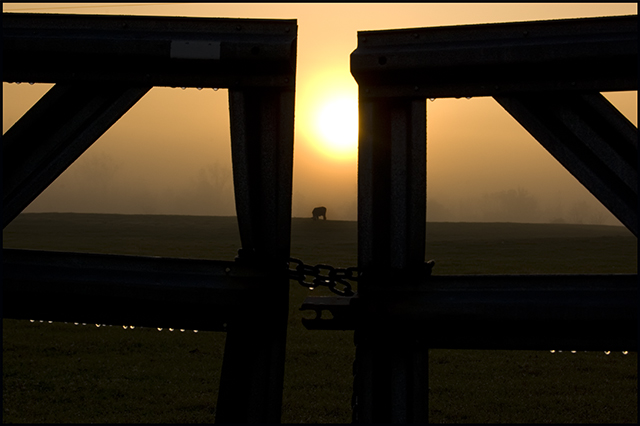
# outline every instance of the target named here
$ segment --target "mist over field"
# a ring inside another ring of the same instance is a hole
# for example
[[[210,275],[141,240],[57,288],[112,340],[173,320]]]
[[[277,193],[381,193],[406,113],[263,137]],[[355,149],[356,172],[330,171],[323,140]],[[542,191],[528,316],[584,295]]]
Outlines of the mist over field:
[[[143,171],[136,163],[136,159],[127,158],[96,147],[89,150],[28,207],[24,212],[56,212],[232,216],[236,214],[230,153],[227,159],[202,159],[191,166],[178,169],[175,161],[172,168],[159,161],[149,161]],[[475,182],[457,186],[451,180],[447,189],[447,178],[433,177],[432,167],[428,167],[427,220],[436,222],[506,222],[595,224],[620,225],[619,221],[571,176],[565,176],[553,190],[532,186],[524,186],[526,179],[516,175],[503,184]],[[327,207],[329,220],[357,220],[357,165],[324,163],[317,159],[303,164],[305,174],[298,169],[300,160],[294,166],[292,212],[294,217],[311,217],[311,209],[321,205]],[[343,184],[335,184],[336,175]]]
[[[27,208],[25,212],[62,212],[140,214],[164,214],[230,216],[236,215],[231,166],[222,162],[211,162],[179,176],[162,186],[153,183],[153,177],[130,179],[135,170],[128,170],[126,162],[117,160],[103,151],[82,159],[65,173],[33,203]],[[487,189],[476,194],[448,194],[444,191],[427,199],[427,220],[435,222],[508,222],[597,224],[620,225],[617,219],[610,213],[592,196],[576,183],[575,191],[565,196],[560,192],[554,195],[535,192],[524,187],[504,185],[500,190]],[[356,183],[343,186],[311,187],[307,190],[294,188],[305,184],[294,182],[292,210],[294,217],[311,217],[311,210],[318,205],[327,206],[329,220],[357,220]]]
[[[199,215],[226,216],[235,215],[227,90],[154,88],[101,137],[45,191],[24,212],[54,212]],[[529,134],[491,98],[427,100],[427,217],[428,221],[461,222],[495,222],[570,223],[620,225],[619,221],[612,215]],[[340,158],[329,155],[302,120],[296,120],[294,155],[292,212],[294,217],[310,217],[313,207],[326,206],[328,220],[357,220],[357,155]],[[3,133],[51,86],[4,83],[3,97],[12,99],[3,112]],[[637,124],[637,92],[606,93],[606,96]]]

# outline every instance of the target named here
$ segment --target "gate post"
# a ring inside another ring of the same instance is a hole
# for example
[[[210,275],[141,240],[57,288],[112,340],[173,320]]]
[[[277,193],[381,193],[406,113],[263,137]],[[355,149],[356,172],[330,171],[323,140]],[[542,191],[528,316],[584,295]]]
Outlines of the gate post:
[[[261,423],[280,423],[283,387],[289,284],[287,270],[290,242],[292,171],[293,158],[294,89],[229,89],[229,98],[234,184],[237,214],[242,246],[237,261],[245,262],[269,272],[273,278],[263,284],[270,287],[269,297],[258,310],[238,312],[229,322],[222,368],[216,422]]]
[[[360,322],[356,326],[356,361],[354,371],[354,422],[362,423],[381,422],[423,423],[428,421],[428,349],[426,343],[413,333],[405,333],[400,325],[389,319],[384,302],[385,294],[401,287],[412,285],[423,274],[425,250],[426,194],[426,100],[422,98],[367,98],[367,89],[360,86],[359,101],[360,132],[359,137],[358,192],[358,263],[361,272],[358,291],[360,296],[361,310]]]

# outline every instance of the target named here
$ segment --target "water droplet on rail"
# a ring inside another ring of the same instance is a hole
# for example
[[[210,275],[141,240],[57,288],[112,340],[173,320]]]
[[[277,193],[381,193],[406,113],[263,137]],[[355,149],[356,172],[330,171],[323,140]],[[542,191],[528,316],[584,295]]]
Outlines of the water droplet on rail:
[[[623,356],[624,355],[627,355],[628,353],[628,351],[622,351]]]
[[[76,322],[74,322],[74,326],[75,324],[76,326],[80,324]]]
[[[574,350],[573,350],[570,352],[574,354],[577,352]]]
[[[220,89],[218,88],[213,88],[214,91],[218,91]]]
[[[472,98],[473,97],[469,96],[465,98],[468,100]]]
[[[135,327],[131,325],[130,326],[129,325],[130,329],[134,329]]]
[[[434,102],[436,98],[429,98],[429,100],[433,102],[433,100]]]
[[[31,318],[30,322],[33,323],[36,321],[32,319]]]
[[[562,350],[558,350],[558,353],[562,353]]]
[[[169,331],[172,332],[175,330],[173,328],[169,328]]]
[[[54,322],[52,321],[48,321],[49,324],[52,324]]]
[[[164,329],[159,327],[157,329],[158,331],[162,331]]]
[[[98,329],[101,325],[99,324],[95,324],[95,325]]]
[[[604,351],[605,354],[608,355],[612,352],[610,351]]]
[[[193,330],[194,333],[198,333],[198,330]]]
[[[17,85],[20,85],[22,83],[20,82],[16,82]]]
[[[197,87],[197,90],[202,90],[202,87]]]
[[[550,350],[550,353],[554,353],[557,351],[553,350]]]
[[[186,87],[182,86],[184,87],[181,87],[182,90],[186,90]]]
[[[128,327],[129,326],[123,325],[123,329],[125,329],[125,331]]]
[[[180,332],[184,332],[186,330],[184,329],[180,329]]]
[[[34,85],[34,82],[29,82],[29,85]]]
[[[88,325],[86,323],[82,323],[83,327],[84,326]]]

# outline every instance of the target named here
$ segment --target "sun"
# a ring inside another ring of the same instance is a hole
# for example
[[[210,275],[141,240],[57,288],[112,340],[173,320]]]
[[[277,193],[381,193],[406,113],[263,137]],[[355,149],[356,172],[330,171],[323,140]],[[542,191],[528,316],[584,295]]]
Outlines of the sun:
[[[322,151],[331,156],[341,158],[354,158],[357,152],[358,140],[358,106],[357,99],[346,95],[330,97],[322,103],[318,109],[315,118],[315,133],[319,139],[318,142]]]

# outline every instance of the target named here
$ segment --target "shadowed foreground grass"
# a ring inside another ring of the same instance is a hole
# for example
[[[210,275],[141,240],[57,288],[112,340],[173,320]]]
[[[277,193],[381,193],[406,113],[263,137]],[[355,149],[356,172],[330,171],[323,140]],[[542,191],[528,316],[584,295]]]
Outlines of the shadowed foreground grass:
[[[3,319],[3,423],[70,422],[127,423],[139,422],[172,423],[213,423],[225,333],[159,330],[146,328],[124,329],[121,325],[102,327]],[[431,350],[429,362],[430,386],[430,421],[436,423],[637,423],[637,353],[569,352]],[[436,259],[435,273],[637,273],[637,239],[623,228],[604,226],[505,224],[429,223],[427,227],[427,257]],[[3,247],[220,259],[233,260],[240,242],[234,217],[144,216],[60,214],[25,214],[16,219],[3,233]],[[353,331],[309,331],[302,327],[299,307],[309,291],[292,282],[282,422],[293,423],[343,423],[351,421],[352,362],[354,358]],[[356,222],[292,220],[292,255],[312,264],[321,263],[345,266],[356,265]]]

